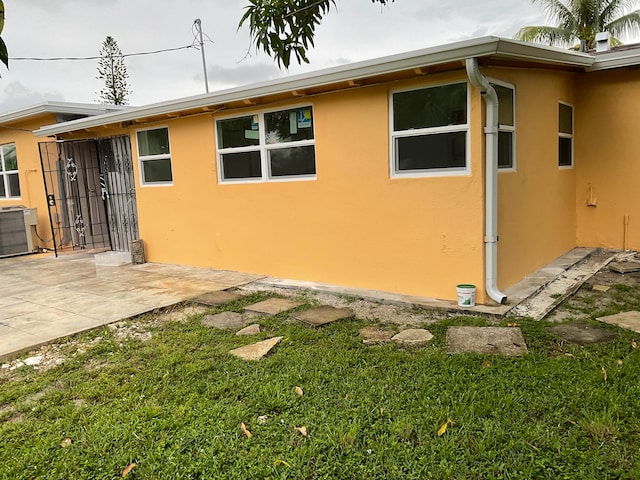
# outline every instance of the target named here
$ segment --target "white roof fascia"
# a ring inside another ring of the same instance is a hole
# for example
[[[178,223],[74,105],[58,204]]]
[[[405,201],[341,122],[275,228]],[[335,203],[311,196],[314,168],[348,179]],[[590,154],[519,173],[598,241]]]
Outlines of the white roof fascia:
[[[115,110],[122,110],[122,107],[111,105],[98,105],[78,103],[47,101],[38,104],[13,111],[0,115],[0,124],[27,119],[34,116],[45,113],[58,114],[99,115]]]
[[[584,67],[593,63],[593,57],[586,54],[494,37],[484,37],[355,63],[245,86],[237,87],[213,93],[162,102],[141,107],[131,108],[127,110],[43,127],[33,133],[39,137],[56,135],[109,124],[113,124],[185,110],[209,106],[321,86],[416,68],[464,60],[471,57],[491,56],[508,59],[541,61],[545,63]]]
[[[640,49],[636,49],[634,50],[630,50],[600,54],[595,56],[595,60],[592,66],[586,68],[587,72],[596,71],[640,65]]]

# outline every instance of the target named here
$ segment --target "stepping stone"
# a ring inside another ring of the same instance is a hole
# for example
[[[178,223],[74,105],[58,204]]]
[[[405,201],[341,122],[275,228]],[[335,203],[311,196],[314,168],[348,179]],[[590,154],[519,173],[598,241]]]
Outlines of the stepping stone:
[[[548,329],[550,331],[558,336],[563,340],[569,343],[580,345],[594,344],[607,342],[616,338],[617,336],[614,332],[602,328],[581,323],[563,324]]]
[[[467,352],[485,354],[491,354],[509,356],[520,356],[528,353],[527,347],[521,332],[519,328],[509,327],[477,327],[457,326],[448,328],[446,337],[447,349],[448,353],[454,354]]]
[[[592,290],[602,292],[607,292],[610,288],[609,286],[601,285],[597,285],[597,284],[592,286]]]
[[[244,310],[251,313],[274,315],[300,306],[302,303],[291,300],[279,298],[271,298],[252,305],[247,306]]]
[[[235,301],[243,297],[238,294],[226,291],[215,291],[213,292],[208,292],[193,299],[193,302],[200,304],[211,306],[218,306]]]
[[[261,359],[271,351],[283,338],[282,336],[269,339],[249,345],[232,350],[229,353],[243,360],[256,361]]]
[[[241,314],[234,312],[223,312],[215,315],[205,315],[201,320],[201,324],[207,326],[219,329],[237,329],[246,326],[249,321]]]
[[[371,345],[385,343],[389,342],[393,336],[394,336],[395,332],[387,330],[383,330],[376,327],[364,327],[359,332],[365,345]]]
[[[391,341],[397,342],[403,345],[412,346],[422,346],[426,344],[433,339],[433,335],[429,331],[425,329],[407,329],[395,335],[391,338]]]
[[[603,317],[597,318],[597,320],[606,323],[618,326],[618,327],[634,331],[640,333],[640,312],[636,311],[629,311]]]
[[[609,265],[610,270],[623,274],[628,273],[640,271],[640,263],[636,262],[611,262]]]
[[[293,314],[292,317],[296,319],[315,326],[319,326],[340,320],[352,317],[353,313],[348,309],[341,309],[330,306],[320,306]]]
[[[248,336],[258,334],[260,333],[260,326],[257,324],[252,324],[242,329],[235,334],[238,336]]]

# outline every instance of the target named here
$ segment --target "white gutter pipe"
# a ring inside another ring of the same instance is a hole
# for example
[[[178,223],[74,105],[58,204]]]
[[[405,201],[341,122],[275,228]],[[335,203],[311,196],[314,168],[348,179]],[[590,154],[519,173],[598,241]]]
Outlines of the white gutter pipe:
[[[498,203],[498,98],[495,90],[486,78],[480,73],[478,65],[477,58],[467,58],[465,63],[468,78],[472,85],[479,89],[486,105],[486,125],[484,130],[486,147],[485,158],[486,167],[485,198],[485,289],[490,298],[501,305],[506,302],[507,296],[497,288],[497,244],[498,240],[497,227]]]

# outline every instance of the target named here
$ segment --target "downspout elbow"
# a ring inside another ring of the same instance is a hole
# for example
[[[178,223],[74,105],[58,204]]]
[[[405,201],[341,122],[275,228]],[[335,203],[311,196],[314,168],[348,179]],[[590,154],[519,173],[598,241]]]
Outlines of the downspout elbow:
[[[498,162],[498,100],[497,93],[488,80],[480,72],[476,58],[467,58],[465,63],[468,79],[473,86],[479,89],[486,105],[485,142],[486,147],[485,158],[486,167],[485,178],[485,290],[491,299],[500,304],[504,304],[508,297],[497,288],[497,248],[498,184],[497,178]]]

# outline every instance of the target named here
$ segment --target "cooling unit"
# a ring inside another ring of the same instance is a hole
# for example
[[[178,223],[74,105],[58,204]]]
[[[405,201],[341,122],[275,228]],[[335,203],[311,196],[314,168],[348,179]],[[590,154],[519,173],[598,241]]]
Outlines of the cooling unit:
[[[37,214],[35,208],[15,207],[0,208],[0,257],[4,257],[32,253],[37,250],[37,240],[34,241],[35,227],[37,223]]]

